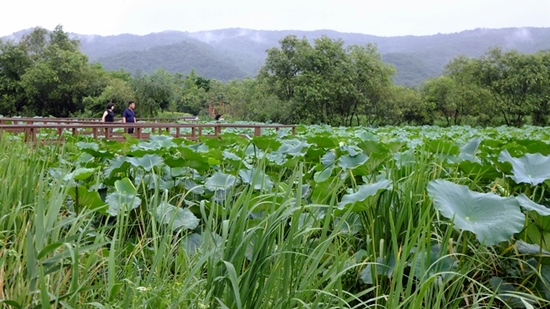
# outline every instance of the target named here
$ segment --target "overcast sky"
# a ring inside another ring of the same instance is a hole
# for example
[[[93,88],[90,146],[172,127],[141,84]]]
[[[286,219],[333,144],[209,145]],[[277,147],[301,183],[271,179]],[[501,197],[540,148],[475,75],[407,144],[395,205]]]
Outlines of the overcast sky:
[[[63,26],[64,31],[85,34],[113,35],[127,33],[142,35],[166,30],[197,31],[239,27],[258,30],[315,30],[326,29],[383,36],[416,35],[428,35],[440,33],[451,33],[480,28],[529,27],[550,27],[550,0],[277,0],[138,0],[5,0],[0,6],[0,37],[17,31],[38,26],[52,30],[58,24]]]

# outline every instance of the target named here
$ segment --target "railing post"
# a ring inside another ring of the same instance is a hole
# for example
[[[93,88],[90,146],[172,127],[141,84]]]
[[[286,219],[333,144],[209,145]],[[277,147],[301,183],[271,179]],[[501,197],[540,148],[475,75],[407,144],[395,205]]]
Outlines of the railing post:
[[[142,137],[141,127],[136,127],[135,129],[136,133],[136,137],[137,139],[141,139]]]
[[[257,126],[255,126],[254,129],[254,135],[257,136],[261,136],[261,127]]]
[[[30,139],[31,129],[32,128],[26,127],[24,133],[25,131],[25,136],[24,138],[25,142],[29,142]]]

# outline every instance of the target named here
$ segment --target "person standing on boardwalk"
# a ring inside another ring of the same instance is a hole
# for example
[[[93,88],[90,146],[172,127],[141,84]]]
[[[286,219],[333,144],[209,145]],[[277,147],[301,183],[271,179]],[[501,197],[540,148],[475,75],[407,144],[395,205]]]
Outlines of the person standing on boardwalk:
[[[109,102],[106,107],[106,111],[104,113],[102,117],[102,122],[114,122],[114,116],[115,118],[114,109],[114,103],[110,102]]]
[[[134,101],[130,101],[127,108],[124,110],[122,119],[123,123],[136,123],[137,119],[135,118],[135,114],[134,110],[135,106],[135,102]],[[131,134],[134,132],[134,128],[128,128],[128,133]]]

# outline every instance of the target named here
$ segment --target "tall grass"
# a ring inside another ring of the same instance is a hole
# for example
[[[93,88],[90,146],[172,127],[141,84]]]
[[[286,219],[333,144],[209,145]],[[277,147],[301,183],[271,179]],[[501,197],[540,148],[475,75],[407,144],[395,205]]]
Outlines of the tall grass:
[[[311,204],[304,193],[308,168],[300,164],[285,174],[291,177],[275,181],[275,191],[264,192],[248,187],[231,190],[223,202],[193,201],[186,194],[173,197],[169,192],[158,189],[147,191],[144,184],[139,184],[148,194],[142,197],[142,205],[134,210],[120,213],[115,217],[107,217],[83,208],[79,213],[72,209],[62,177],[53,178],[47,166],[65,152],[63,147],[34,147],[0,140],[0,241],[0,297],[4,308],[367,308],[499,308],[511,306],[505,294],[495,292],[489,282],[504,260],[520,263],[521,258],[508,249],[481,247],[471,235],[454,229],[452,223],[440,218],[426,195],[426,186],[430,179],[459,177],[456,171],[442,168],[441,160],[421,150],[418,159],[408,164],[387,163],[385,177],[393,182],[393,187],[372,199],[371,207],[357,213],[349,211],[337,217],[333,215],[340,194],[347,189],[349,178],[339,177],[324,205]],[[155,220],[155,208],[164,201],[183,207],[186,200],[195,204],[202,223],[195,232],[176,230]],[[510,292],[517,301],[529,304],[547,304],[537,295],[529,295],[527,282],[518,288],[521,292]],[[360,232],[354,233],[343,227],[357,218],[361,223]]]

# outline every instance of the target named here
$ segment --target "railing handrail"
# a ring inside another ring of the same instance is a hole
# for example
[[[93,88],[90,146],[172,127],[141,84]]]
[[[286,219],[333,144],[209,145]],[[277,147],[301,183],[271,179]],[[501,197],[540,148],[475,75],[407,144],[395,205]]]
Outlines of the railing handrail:
[[[0,132],[5,131],[13,133],[25,133],[25,141],[37,141],[37,135],[41,129],[56,129],[57,136],[55,139],[59,140],[64,138],[63,132],[69,130],[73,136],[80,135],[86,135],[91,136],[95,139],[102,137],[107,139],[120,140],[125,139],[119,132],[115,132],[111,129],[123,128],[126,133],[132,127],[135,131],[133,136],[139,139],[143,139],[147,138],[156,131],[160,134],[167,133],[177,138],[182,137],[191,139],[195,139],[201,136],[214,137],[220,137],[223,129],[232,128],[253,129],[253,136],[261,136],[263,128],[271,128],[277,130],[287,128],[291,129],[292,134],[296,134],[296,125],[270,124],[246,124],[224,123],[198,123],[194,124],[186,123],[110,123],[96,122],[80,123],[58,123],[4,124],[0,123]],[[212,133],[202,131],[206,128],[214,129]],[[151,129],[151,132],[145,132],[141,129]],[[185,128],[190,129],[190,132],[180,130]]]
[[[191,127],[214,128],[218,127],[225,128],[293,128],[297,125],[269,124],[246,124],[224,123],[199,123],[195,124],[179,123],[139,123],[141,122],[133,123],[102,123],[61,123],[51,124],[53,123],[38,124],[34,123],[30,124],[0,124],[0,128],[62,128],[66,129],[75,128],[140,128],[182,128]]]
[[[43,118],[23,117],[19,118],[9,117],[0,117],[0,124],[7,122],[25,122],[30,123],[41,122],[52,123],[103,123],[100,118]],[[183,121],[191,121],[195,122],[200,120],[197,116],[181,116],[183,117],[165,118],[138,118],[138,121],[153,122],[160,122]],[[115,118],[115,123],[122,122],[122,118]]]

